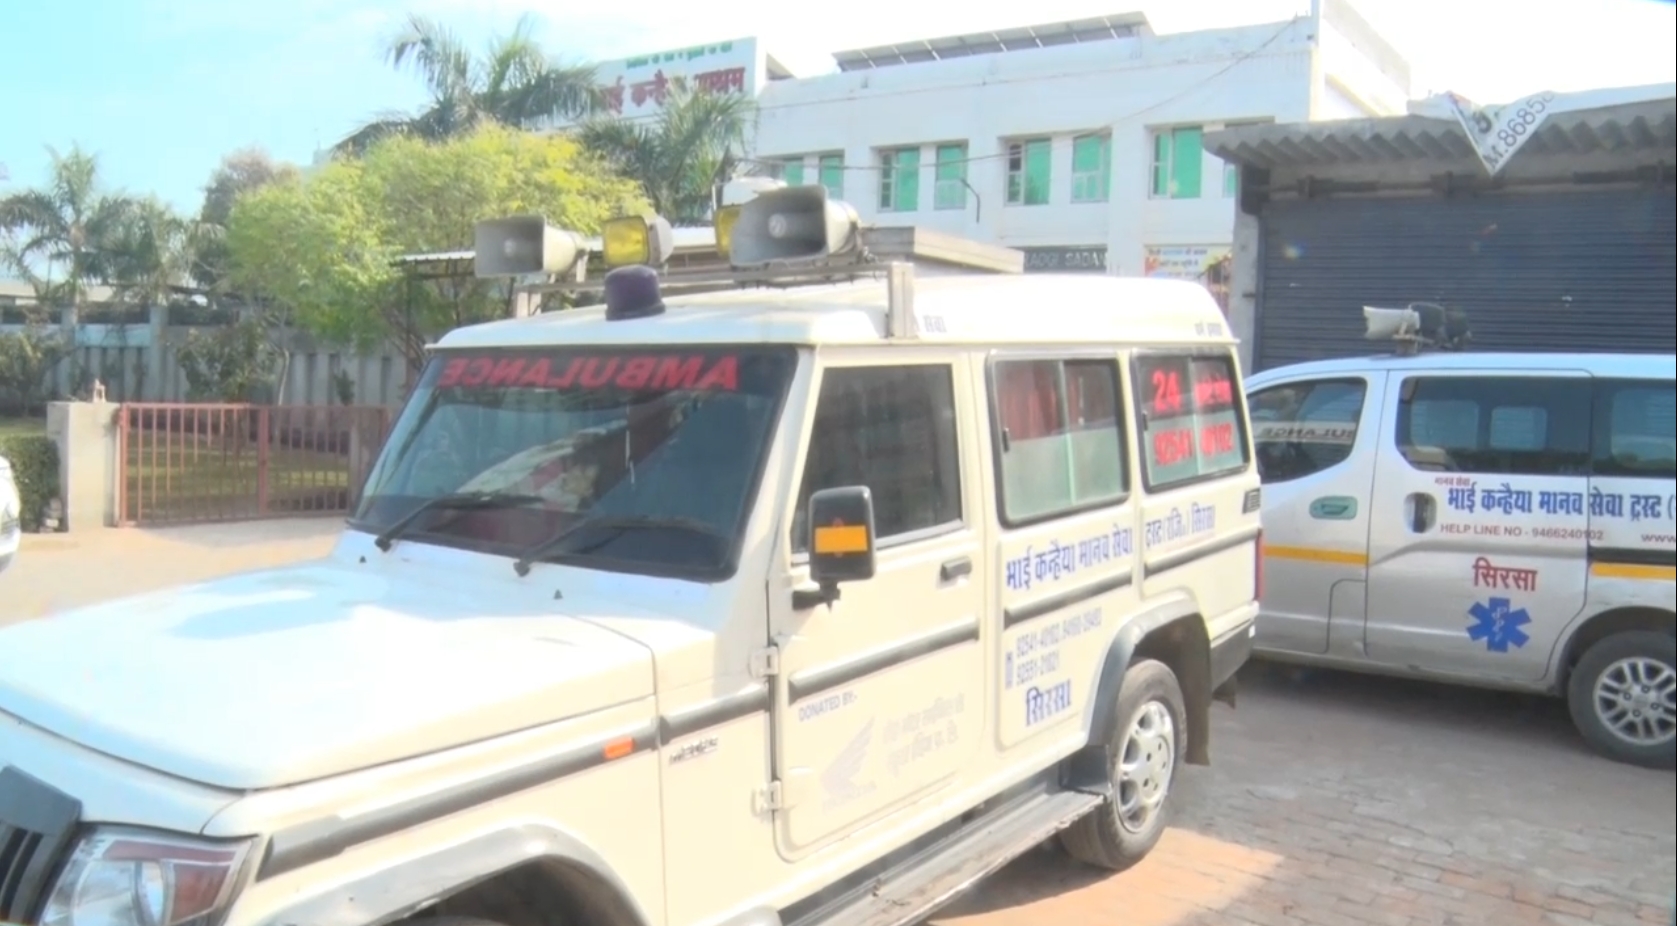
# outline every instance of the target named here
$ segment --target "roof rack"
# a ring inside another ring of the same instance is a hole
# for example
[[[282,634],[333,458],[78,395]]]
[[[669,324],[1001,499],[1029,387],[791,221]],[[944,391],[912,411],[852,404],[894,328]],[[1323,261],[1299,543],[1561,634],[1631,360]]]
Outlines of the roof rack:
[[[474,272],[479,277],[507,279],[518,296],[600,290],[609,320],[643,319],[664,313],[664,290],[694,293],[757,286],[796,286],[880,276],[887,278],[889,337],[916,338],[921,322],[913,313],[913,283],[916,265],[933,273],[956,271],[1016,274],[1024,272],[1024,252],[914,227],[863,227],[851,205],[830,199],[821,185],[761,189],[746,203],[725,205],[716,212],[713,235],[717,260],[709,266],[688,257],[676,271],[667,267],[676,250],[674,230],[668,221],[655,215],[624,216],[604,222],[598,242],[600,261],[590,260],[594,244],[575,232],[549,227],[541,216],[518,216],[479,222],[474,233]],[[590,263],[607,270],[598,280],[589,278]]]
[[[718,248],[715,261],[703,261],[689,257],[684,267],[660,270],[659,283],[663,292],[688,294],[749,287],[782,287],[811,285],[887,275],[892,262],[907,262],[924,271],[1020,274],[1024,267],[1024,252],[913,226],[856,227],[855,245],[845,252],[803,260],[790,260],[757,267],[739,267],[729,264],[726,252]],[[535,294],[601,290],[604,276],[593,276],[592,271],[613,269],[609,263],[594,262],[570,279],[520,284],[518,291]]]
[[[1466,311],[1428,302],[1412,302],[1403,308],[1381,308],[1366,306],[1362,309],[1365,320],[1365,338],[1372,340],[1388,340],[1396,343],[1396,353],[1402,356],[1414,356],[1427,349],[1443,351],[1458,351],[1464,349],[1471,338]]]

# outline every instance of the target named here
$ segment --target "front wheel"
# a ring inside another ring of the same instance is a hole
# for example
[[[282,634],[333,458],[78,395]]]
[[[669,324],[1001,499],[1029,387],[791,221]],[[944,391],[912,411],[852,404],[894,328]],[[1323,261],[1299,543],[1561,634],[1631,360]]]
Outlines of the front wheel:
[[[1144,659],[1128,667],[1119,693],[1112,742],[1113,763],[1109,773],[1113,798],[1064,831],[1060,838],[1067,853],[1082,863],[1114,871],[1124,870],[1142,859],[1158,841],[1168,823],[1170,790],[1187,743],[1186,709],[1179,682],[1166,664]]]
[[[1566,699],[1575,724],[1586,741],[1599,752],[1615,760],[1644,767],[1669,769],[1677,765],[1677,638],[1667,634],[1645,631],[1627,631],[1607,637],[1590,646],[1571,673]]]

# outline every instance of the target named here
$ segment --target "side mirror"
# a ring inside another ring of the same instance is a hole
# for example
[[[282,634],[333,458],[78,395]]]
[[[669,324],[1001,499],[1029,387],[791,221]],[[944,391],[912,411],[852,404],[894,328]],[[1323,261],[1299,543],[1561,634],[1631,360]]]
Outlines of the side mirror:
[[[864,485],[821,490],[813,494],[809,500],[808,520],[810,535],[808,546],[811,577],[821,591],[821,603],[829,604],[839,598],[838,584],[869,579],[875,575],[875,521],[870,489]]]

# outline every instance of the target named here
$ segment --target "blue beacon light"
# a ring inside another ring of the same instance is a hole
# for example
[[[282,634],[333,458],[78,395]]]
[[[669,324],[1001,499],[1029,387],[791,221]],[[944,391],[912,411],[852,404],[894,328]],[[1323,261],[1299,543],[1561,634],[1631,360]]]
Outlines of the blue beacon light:
[[[665,313],[666,307],[661,296],[658,273],[653,269],[642,264],[617,268],[607,273],[603,282],[607,321],[626,320],[656,316]]]

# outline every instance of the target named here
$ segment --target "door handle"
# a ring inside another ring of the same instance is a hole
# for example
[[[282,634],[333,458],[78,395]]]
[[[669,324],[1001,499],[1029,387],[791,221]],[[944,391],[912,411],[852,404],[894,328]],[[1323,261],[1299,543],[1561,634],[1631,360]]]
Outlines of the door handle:
[[[1413,493],[1406,498],[1406,504],[1409,526],[1413,533],[1425,533],[1433,527],[1436,520],[1436,502],[1433,496],[1427,493]]]
[[[947,582],[970,575],[973,570],[973,564],[971,558],[965,556],[943,563],[940,570],[940,581]]]

